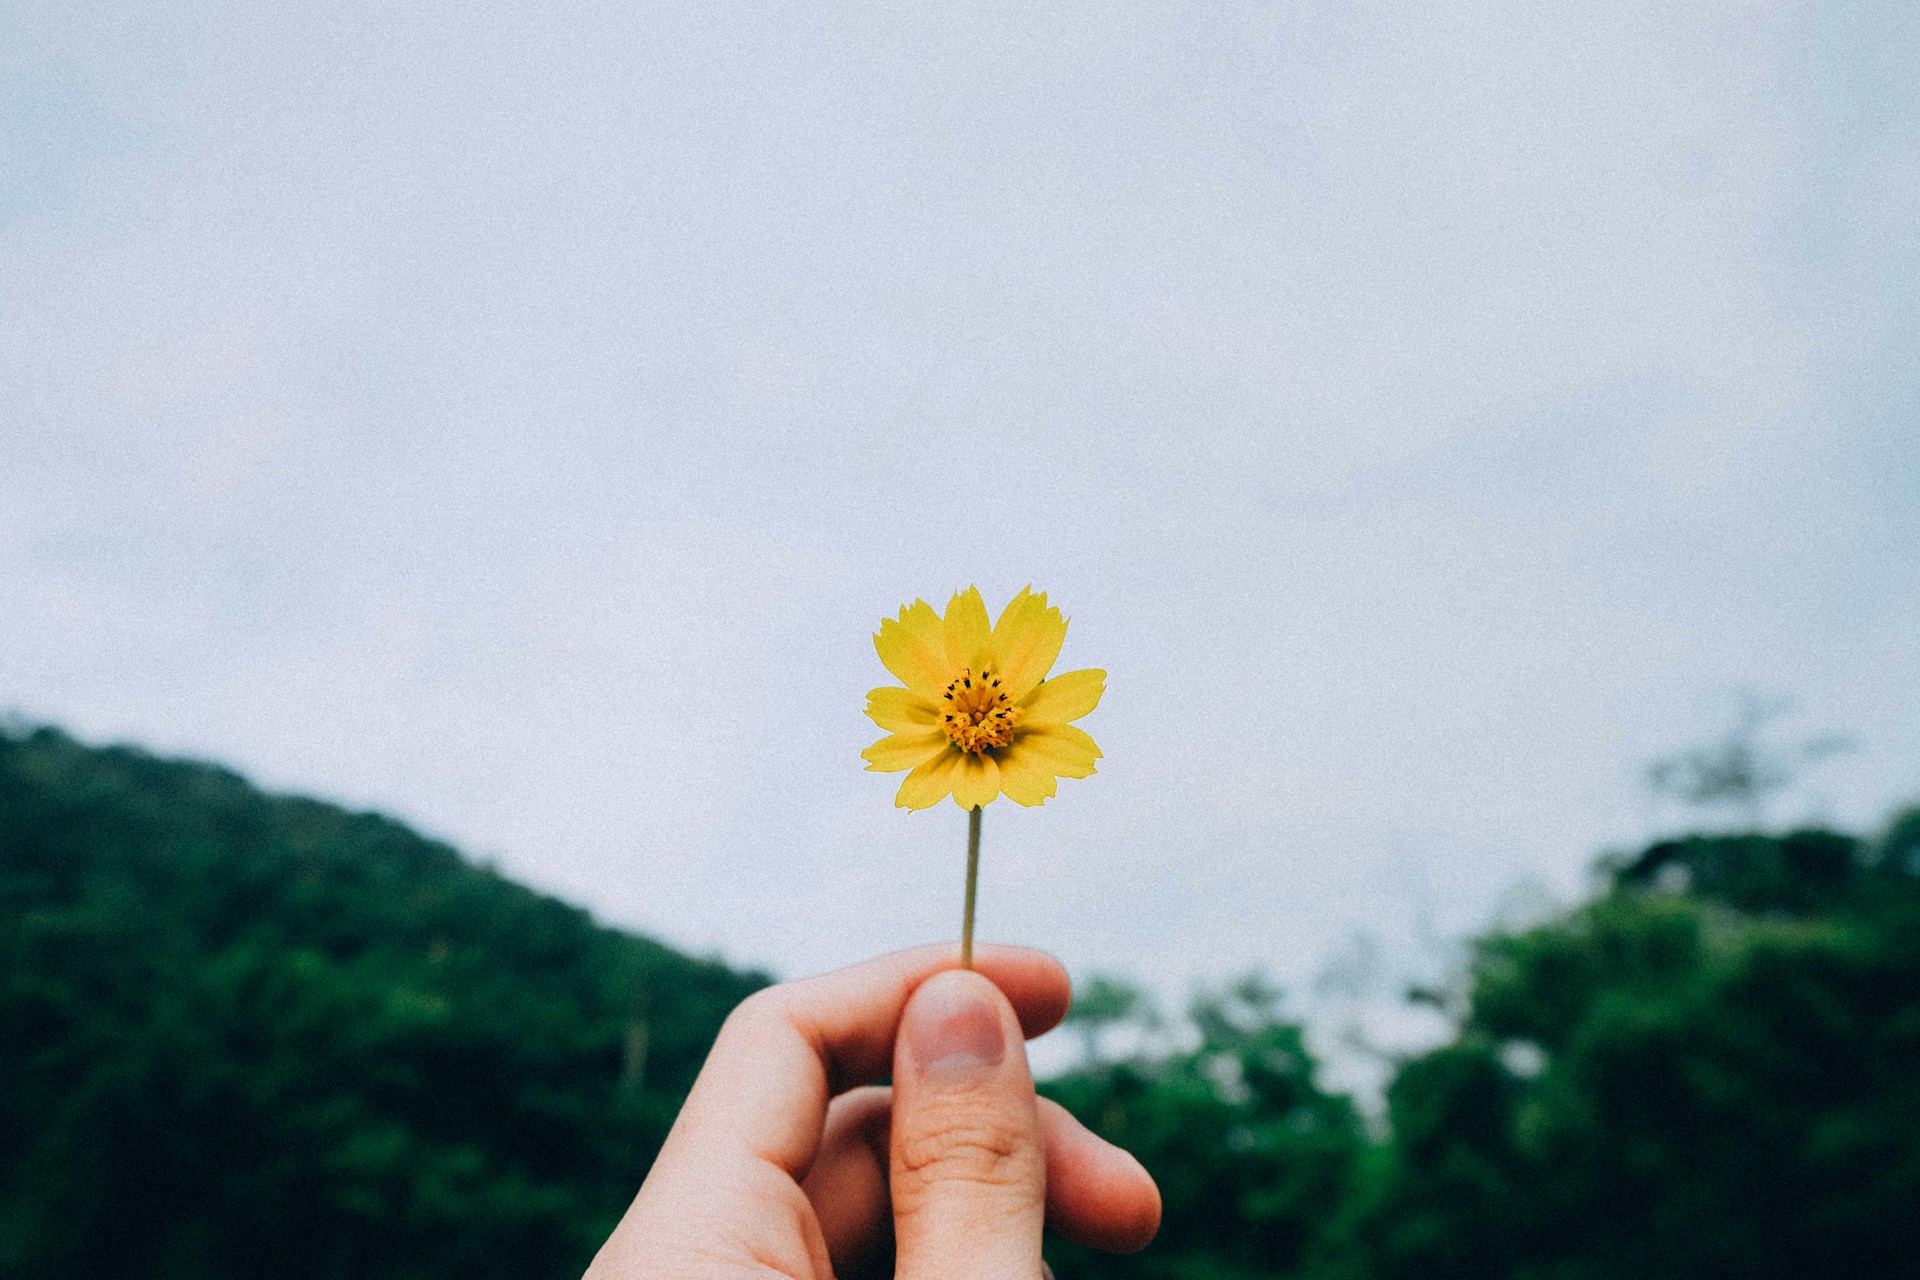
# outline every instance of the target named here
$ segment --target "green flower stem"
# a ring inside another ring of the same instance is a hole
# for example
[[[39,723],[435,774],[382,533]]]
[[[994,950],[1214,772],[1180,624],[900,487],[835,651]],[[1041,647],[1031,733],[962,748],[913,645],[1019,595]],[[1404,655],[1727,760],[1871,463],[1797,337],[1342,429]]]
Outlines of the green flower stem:
[[[967,866],[960,963],[961,969],[971,969],[976,905],[982,810],[981,806],[973,806],[968,813]]]

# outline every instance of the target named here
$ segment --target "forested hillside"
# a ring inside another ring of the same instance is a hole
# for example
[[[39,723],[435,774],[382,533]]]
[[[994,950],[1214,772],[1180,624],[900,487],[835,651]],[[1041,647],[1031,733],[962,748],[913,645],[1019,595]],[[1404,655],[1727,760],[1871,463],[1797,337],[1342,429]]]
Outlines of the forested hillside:
[[[467,1280],[576,1277],[638,1184],[725,1013],[766,978],[687,958],[518,886],[385,818],[260,792],[224,769],[84,745],[44,728],[0,733],[0,1277],[49,1278]],[[1677,839],[1607,863],[1605,891],[1541,924],[1479,938],[1458,987],[1419,995],[1453,1011],[1449,1042],[1396,1066],[1383,1127],[1316,1083],[1316,1065],[1280,991],[1251,978],[1196,999],[1176,1034],[1121,1041],[1174,1046],[1102,1057],[1101,1026],[1148,1015],[1124,984],[1091,984],[1076,1017],[1090,1050],[1084,1066],[1043,1086],[1095,1127],[1139,1153],[1166,1193],[1162,1239],[1132,1259],[1096,1258],[1055,1241],[1049,1252],[1061,1280],[1574,1280],[1911,1276],[1920,1250],[1920,810],[1867,839],[1829,831]]]
[[[90,749],[49,728],[0,734],[0,1274],[15,1280],[106,1278],[575,1277],[635,1190],[726,1011],[766,978],[691,959],[644,939],[597,926],[583,912],[518,886],[389,820],[303,799],[266,795],[221,768],[156,759],[135,749]]]

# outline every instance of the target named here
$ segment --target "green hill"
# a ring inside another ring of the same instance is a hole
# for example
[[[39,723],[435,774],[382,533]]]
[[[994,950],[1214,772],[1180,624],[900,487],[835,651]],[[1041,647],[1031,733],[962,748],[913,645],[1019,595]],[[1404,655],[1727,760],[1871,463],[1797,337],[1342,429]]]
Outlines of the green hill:
[[[577,1276],[638,1185],[727,1010],[766,981],[594,923],[585,912],[514,884],[386,818],[259,791],[231,772],[120,747],[92,748],[47,728],[0,732],[0,1275],[11,1277],[506,1277]]]

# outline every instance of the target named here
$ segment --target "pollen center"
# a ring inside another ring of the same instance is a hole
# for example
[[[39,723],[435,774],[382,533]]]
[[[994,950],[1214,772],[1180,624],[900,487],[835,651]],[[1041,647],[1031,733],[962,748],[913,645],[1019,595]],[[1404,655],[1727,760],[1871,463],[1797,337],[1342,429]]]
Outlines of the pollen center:
[[[941,725],[952,743],[962,751],[978,754],[992,748],[1004,747],[1010,742],[1020,713],[1003,686],[1002,677],[988,668],[976,672],[969,668],[947,686],[942,696]]]

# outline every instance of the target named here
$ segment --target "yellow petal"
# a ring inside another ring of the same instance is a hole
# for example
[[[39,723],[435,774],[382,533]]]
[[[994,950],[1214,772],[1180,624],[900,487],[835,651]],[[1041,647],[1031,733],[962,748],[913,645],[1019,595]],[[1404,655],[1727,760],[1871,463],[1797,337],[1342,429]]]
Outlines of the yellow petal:
[[[1032,726],[1042,723],[1063,723],[1077,719],[1093,710],[1098,704],[1104,691],[1105,671],[1097,669],[1084,669],[1065,673],[1045,680],[1023,699],[1020,705],[1023,711],[1022,722]]]
[[[994,664],[1005,680],[1011,697],[1017,702],[1040,683],[1059,654],[1067,629],[1066,620],[1059,610],[1047,606],[1045,593],[1032,594],[1025,588],[1004,610],[992,633],[991,648]]]
[[[1000,655],[1008,639],[1023,623],[1027,610],[1036,602],[1029,586],[1021,589],[1004,607],[992,630],[991,637],[991,646],[996,666],[1000,665]]]
[[[909,732],[938,726],[938,713],[935,704],[906,689],[895,686],[888,686],[869,690],[866,713],[879,727],[895,732]]]
[[[879,633],[874,636],[875,647],[884,665],[912,691],[931,701],[938,701],[946,685],[955,673],[946,665],[942,624],[938,615],[923,600],[915,600],[912,605],[902,607],[898,619],[883,619]]]
[[[1000,770],[995,760],[987,756],[973,753],[963,753],[960,757],[960,767],[953,785],[953,798],[963,809],[984,806],[996,797],[1000,789]]]
[[[916,810],[931,807],[952,792],[963,756],[958,750],[948,750],[931,758],[913,769],[903,781],[896,795],[896,806]]]
[[[1037,756],[1031,754],[1023,755],[1017,751],[1006,751],[999,756],[1000,785],[1003,793],[1018,804],[1029,807],[1040,804],[1057,793],[1057,783],[1054,773],[1043,764]]]
[[[893,734],[864,749],[861,753],[862,758],[868,761],[868,771],[890,772],[914,768],[938,753],[947,750],[951,744],[942,730],[935,729]]]
[[[1102,754],[1089,735],[1071,724],[1049,724],[1021,728],[1003,755],[1032,759],[1058,776],[1077,778],[1089,776],[1095,772],[1094,763]]]
[[[977,587],[969,587],[966,591],[955,594],[949,602],[944,621],[944,651],[951,671],[956,672],[969,667],[977,673],[985,663],[991,634],[986,608]]]

